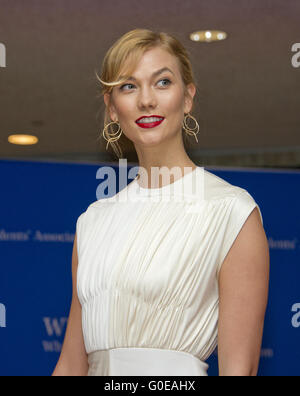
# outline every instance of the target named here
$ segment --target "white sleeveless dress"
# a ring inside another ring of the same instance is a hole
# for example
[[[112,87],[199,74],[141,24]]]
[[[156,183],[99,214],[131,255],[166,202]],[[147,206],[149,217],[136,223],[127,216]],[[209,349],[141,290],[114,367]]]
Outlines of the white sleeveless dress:
[[[173,183],[160,188],[141,188],[136,178],[116,195],[93,202],[78,218],[76,226],[78,253],[77,292],[82,308],[82,326],[85,346],[89,362],[89,376],[135,375],[139,376],[164,375],[182,376],[186,375],[207,376],[208,365],[205,361],[217,347],[218,323],[218,275],[223,261],[246,220],[254,208],[258,207],[262,222],[261,211],[251,195],[244,189],[229,183],[201,167],[197,167]]]

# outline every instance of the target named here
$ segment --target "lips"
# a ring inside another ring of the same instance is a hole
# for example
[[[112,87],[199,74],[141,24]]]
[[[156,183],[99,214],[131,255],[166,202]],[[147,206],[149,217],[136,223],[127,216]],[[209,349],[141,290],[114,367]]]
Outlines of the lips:
[[[155,117],[156,118],[160,118],[164,119],[164,117],[157,115],[152,115],[150,116],[143,116],[137,119],[136,122],[137,122],[144,118],[150,118]]]
[[[163,118],[162,120],[154,122],[142,123],[138,123],[138,126],[142,128],[151,128],[155,127],[159,125],[163,122]]]
[[[164,117],[159,116],[155,115],[151,116],[146,116],[140,117],[140,118],[136,120],[137,125],[141,127],[142,128],[151,128],[155,127],[159,125],[163,122],[164,118]],[[144,118],[153,118],[151,117],[161,118],[161,120],[153,122],[149,122],[145,123],[137,122],[140,120]]]

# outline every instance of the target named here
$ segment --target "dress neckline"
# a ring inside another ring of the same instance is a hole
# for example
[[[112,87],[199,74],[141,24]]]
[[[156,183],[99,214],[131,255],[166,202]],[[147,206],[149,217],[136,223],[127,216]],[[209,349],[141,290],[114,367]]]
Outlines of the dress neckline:
[[[169,195],[175,193],[182,193],[187,186],[192,188],[192,181],[198,178],[193,179],[203,168],[198,166],[197,166],[193,170],[187,173],[184,172],[183,176],[178,179],[174,182],[161,187],[155,188],[145,188],[140,186],[138,182],[138,177],[137,175],[133,181],[136,187],[137,194],[144,196],[163,195]]]

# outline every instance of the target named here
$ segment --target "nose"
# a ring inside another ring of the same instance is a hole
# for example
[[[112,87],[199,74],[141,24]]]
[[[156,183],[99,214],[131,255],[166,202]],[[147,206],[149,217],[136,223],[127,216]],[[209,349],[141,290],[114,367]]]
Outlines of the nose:
[[[149,108],[154,109],[157,105],[157,101],[155,95],[155,93],[150,89],[152,88],[144,87],[140,89],[140,93],[138,97],[138,107],[141,109],[145,109]]]

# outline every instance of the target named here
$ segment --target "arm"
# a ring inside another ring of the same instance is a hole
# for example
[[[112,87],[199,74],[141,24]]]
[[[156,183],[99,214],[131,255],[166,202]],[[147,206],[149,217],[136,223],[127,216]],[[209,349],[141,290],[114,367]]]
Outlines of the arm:
[[[219,275],[219,308],[218,343],[219,376],[257,376],[264,324],[264,320],[268,297],[269,273],[269,246],[257,207],[248,217],[226,257],[222,265]]]
[[[77,247],[77,236],[75,235],[72,258],[72,273],[73,293],[71,307],[64,341],[60,357],[52,376],[87,376],[88,368],[87,353],[86,355],[82,330],[81,313],[81,306],[77,294],[77,270],[78,266]]]

